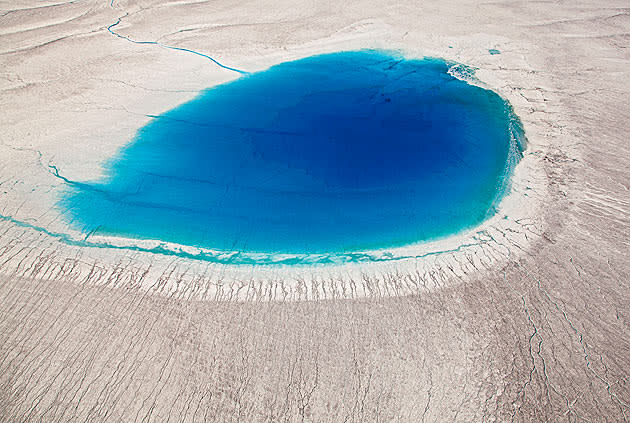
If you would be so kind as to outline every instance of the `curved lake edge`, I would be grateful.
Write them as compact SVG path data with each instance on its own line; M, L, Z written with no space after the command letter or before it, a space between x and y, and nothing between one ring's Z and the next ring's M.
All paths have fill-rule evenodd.
M293 266L336 265L377 262L393 262L424 257L432 255L458 251L473 244L461 243L454 246L452 241L465 238L474 239L479 235L479 229L489 223L490 218L498 218L497 213L504 199L510 195L513 172L527 148L526 136L521 122L508 101L475 77L475 69L459 63L433 57L425 57L411 60L430 59L439 60L449 65L448 73L456 78L499 95L505 106L510 126L510 154L506 163L491 207L482 221L451 234L397 246L348 252L316 253L307 254L243 252L219 250L139 237L88 233L77 236L61 233L46 232L47 234L58 238L63 242L74 246L111 249L178 257L198 261L239 266L267 266L288 265ZM86 183L70 181L59 174L58 170L54 168L57 177L64 179L66 183L81 185ZM381 52L400 57L404 57L401 53L387 50L367 50ZM443 245L445 240L453 248L437 248L424 248ZM136 138L120 148L120 152L124 151ZM209 87L199 92L198 97L214 87ZM109 162L116 160L116 157L110 157ZM24 225L37 229L26 222ZM106 180L108 176L100 181Z

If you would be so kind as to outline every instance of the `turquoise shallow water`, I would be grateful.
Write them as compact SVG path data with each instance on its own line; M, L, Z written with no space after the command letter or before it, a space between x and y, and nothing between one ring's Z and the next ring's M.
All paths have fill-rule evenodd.
M469 84L448 74L449 64L437 59L407 60L376 51L334 53L285 63L204 91L197 98L158 117L137 132L137 136L106 165L106 179L70 185L59 205L70 223L86 233L152 239L230 252L301 254L338 253L400 246L450 235L477 224L495 213L495 206L505 190L510 171L520 156L520 147L514 137L519 127L507 103L493 92Z

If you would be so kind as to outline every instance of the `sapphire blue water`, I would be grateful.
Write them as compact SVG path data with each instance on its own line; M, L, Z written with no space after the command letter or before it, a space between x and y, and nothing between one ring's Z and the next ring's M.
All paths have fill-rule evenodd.
M449 74L449 64L437 59L409 60L379 52L363 51L321 55L279 65L206 90L195 99L151 120L106 167L106 178L86 183L72 183L61 204L70 222L88 234L111 235L163 241L223 251L308 254L335 253L400 246L450 235L476 225L494 213L520 148L514 141L514 118L507 103L494 92L471 85Z

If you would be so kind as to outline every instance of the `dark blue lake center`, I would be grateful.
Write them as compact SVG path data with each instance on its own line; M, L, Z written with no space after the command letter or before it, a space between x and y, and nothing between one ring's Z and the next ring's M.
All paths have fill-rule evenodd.
M322 55L285 63L204 91L197 98L158 117L138 131L134 140L106 165L107 177L100 181L74 184L60 203L69 219L86 233L150 239L225 251L308 254L343 252L394 247L447 236L476 225L494 213L520 149L513 137L514 123L508 104L494 92L469 84L448 74L449 64L437 59L407 60L380 52L362 51Z

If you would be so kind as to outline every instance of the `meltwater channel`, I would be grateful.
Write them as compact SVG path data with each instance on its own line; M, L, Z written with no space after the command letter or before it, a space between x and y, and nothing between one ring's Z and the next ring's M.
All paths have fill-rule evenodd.
M357 51L321 55L284 63L205 90L195 99L157 117L138 131L134 139L107 163L104 179L69 185L58 205L70 224L87 234L155 240L235 254L261 253L290 255L335 254L397 247L452 235L474 226L493 215L508 186L512 168L521 156L520 126L506 101L495 93L452 76L449 63L438 59L409 60L378 51Z

